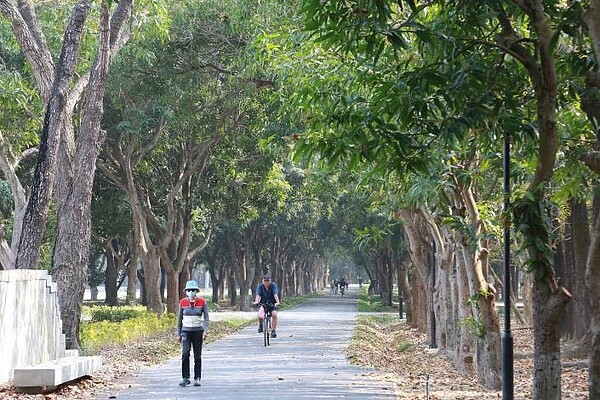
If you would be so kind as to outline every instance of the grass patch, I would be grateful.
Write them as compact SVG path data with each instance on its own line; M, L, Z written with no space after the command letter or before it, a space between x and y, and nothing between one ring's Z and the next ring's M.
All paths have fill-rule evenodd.
M358 300L357 309L360 312L387 312L392 311L392 308L388 306L383 306L380 297L376 295L368 295L366 288L362 288L360 291Z
M299 296L294 296L286 297L281 299L281 303L278 308L279 310L283 310L291 308L306 301L307 300L318 295L316 292L315 294L311 294Z
M397 358L397 354L408 351L412 349L412 344L405 337L401 328L401 322L397 317L389 316L368 316L364 315L358 317L355 331L347 351L348 358L352 364L375 368L383 362L394 362Z

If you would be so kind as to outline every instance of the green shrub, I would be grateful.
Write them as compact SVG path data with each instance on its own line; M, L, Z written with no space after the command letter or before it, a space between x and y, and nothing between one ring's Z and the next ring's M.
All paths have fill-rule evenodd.
M358 301L357 308L359 312L381 312L390 311L392 308L385 306L382 305L380 297L376 295L369 296L365 288L360 291Z
M129 319L136 318L143 315L146 311L145 307L139 306L119 306L115 307L111 306L93 306L83 310L84 314L88 315L91 322L98 322L102 321L117 322L123 321Z
M128 319L123 319L115 321L111 321L107 319L96 322L85 322L80 325L80 341L84 353L89 354L93 354L102 348L118 345L131 341L150 336L154 334L176 329L177 315L173 314L167 314L159 317L158 315L147 311L142 311L139 315Z

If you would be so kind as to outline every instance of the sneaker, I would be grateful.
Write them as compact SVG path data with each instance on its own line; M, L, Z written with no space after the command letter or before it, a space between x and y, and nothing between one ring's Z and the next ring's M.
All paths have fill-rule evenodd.
M191 383L190 380L191 379L185 378L179 383L179 386L183 387L187 386Z
M262 333L263 332L263 328L261 324L258 328L258 333Z
M276 332L273 330L271 333L271 338L276 338L277 336Z
M194 382L194 386L201 386L201 383L200 378L195 378Z

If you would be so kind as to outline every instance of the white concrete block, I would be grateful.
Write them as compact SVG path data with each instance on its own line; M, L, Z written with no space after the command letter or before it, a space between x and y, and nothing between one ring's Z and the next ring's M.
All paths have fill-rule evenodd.
M79 356L79 350L75 349L67 349L66 348L64 357L75 357Z
M5 282L19 282L33 280L44 279L48 276L48 272L45 270L40 270L17 269L13 270L8 270L0 271L0 281Z
M55 293L57 290L57 283L55 282L53 282L52 277L51 275L48 275L46 279L46 286L49 290L49 293Z
M17 368L14 369L14 385L18 388L39 388L39 392L51 391L61 384L92 374L101 367L101 358L97 356L90 356L82 357L76 356L74 357L66 357L46 363Z

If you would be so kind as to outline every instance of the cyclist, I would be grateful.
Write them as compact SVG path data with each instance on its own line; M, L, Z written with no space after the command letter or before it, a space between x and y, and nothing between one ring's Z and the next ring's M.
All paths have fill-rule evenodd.
M348 279L345 277L344 277L340 279L339 284L341 290L343 289L341 288L347 289L349 285Z
M280 303L279 296L279 290L276 284L271 281L271 276L267 274L263 276L262 283L259 283L257 287L255 300L253 304L256 305L263 302L265 308L264 312L271 311L272 313L272 326L271 337L276 339L277 335L276 333L277 323L277 307ZM258 332L263 333L262 320L259 316L259 325Z

